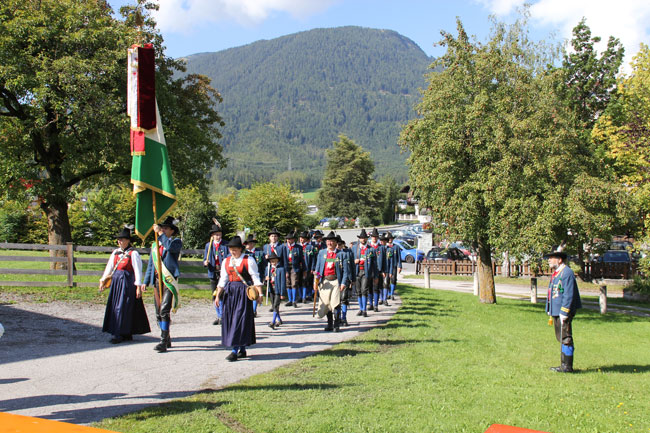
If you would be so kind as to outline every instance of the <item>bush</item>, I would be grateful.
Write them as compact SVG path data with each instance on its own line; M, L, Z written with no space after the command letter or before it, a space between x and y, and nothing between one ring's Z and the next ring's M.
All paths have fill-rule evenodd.
M0 241L14 243L20 242L24 238L27 231L28 223L28 218L26 213L13 203L6 203L0 210Z
M646 295L650 296L650 279L648 279L638 275L634 275L633 282L626 287L626 291L634 293Z
M329 228L330 230L334 230L338 228L339 223L337 219L330 219L329 222Z

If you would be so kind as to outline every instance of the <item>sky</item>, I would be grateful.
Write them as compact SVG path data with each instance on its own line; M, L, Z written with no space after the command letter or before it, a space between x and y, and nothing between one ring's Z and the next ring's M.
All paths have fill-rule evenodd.
M484 41L489 34L490 26L489 16L494 14L500 21L512 22L516 16L516 10L524 4L524 0L460 0L452 1L430 0L158 0L161 9L154 15L165 42L167 55L175 58L201 52L213 52L311 29L352 25L373 28L394 30L416 42L428 55L436 57L444 54L444 48L434 45L441 39L440 30L455 33L457 16L461 19L466 31ZM641 43L650 44L650 1L644 0L531 0L530 34L534 39L560 42L571 39L571 29L584 17L594 36L600 36L605 42L610 35L620 39L626 51L625 64L629 64ZM108 0L115 10L135 0ZM599 48L605 48L604 41Z

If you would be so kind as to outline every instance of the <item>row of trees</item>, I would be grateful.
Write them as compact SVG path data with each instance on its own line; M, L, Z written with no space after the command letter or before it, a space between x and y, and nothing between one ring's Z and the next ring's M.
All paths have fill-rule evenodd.
M448 224L449 234L474 243L479 253L480 297L482 302L495 303L494 283L491 268L491 253L508 251L512 255L540 255L556 245L565 244L568 251L584 258L584 246L596 239L606 240L639 227L639 215L645 215L650 208L641 206L645 179L638 182L638 198L636 206L629 193L631 179L623 174L638 176L640 172L635 148L648 146L648 124L639 121L644 109L641 95L626 99L625 92L639 86L641 80L635 77L617 82L616 75L623 59L623 48L618 40L610 37L605 50L599 56L594 47L600 38L593 37L584 20L574 28L570 51L563 52L558 47L530 42L528 35L525 16L510 26L494 21L491 36L485 44L469 37L461 22L457 21L457 36L444 32L442 44L448 51L431 66L444 68L429 75L429 84L417 108L419 117L406 125L401 133L401 145L410 152L410 184L422 206L431 208L435 217Z

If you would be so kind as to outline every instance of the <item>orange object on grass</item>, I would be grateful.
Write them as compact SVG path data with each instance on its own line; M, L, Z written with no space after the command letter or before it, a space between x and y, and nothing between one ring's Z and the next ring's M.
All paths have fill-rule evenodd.
M498 424L493 424L483 433L549 433L545 432L534 430Z
M0 433L117 433L112 431L62 422L26 416L0 412Z

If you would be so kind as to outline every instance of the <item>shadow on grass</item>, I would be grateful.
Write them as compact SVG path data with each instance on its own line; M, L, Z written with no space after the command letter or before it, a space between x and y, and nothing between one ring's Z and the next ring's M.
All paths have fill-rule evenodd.
M605 372L622 373L626 373L637 374L650 372L650 365L619 364L621 365L612 365L595 368L586 369L577 371L579 373Z
M577 313L574 320L579 321L587 321L609 323L622 323L645 322L649 321L647 317L621 313L614 313L600 314L600 311L582 308ZM523 302L516 304L509 305L520 310L529 311L531 312L535 311L540 313L546 315L545 308L545 303L532 304Z
M259 391L263 390L278 391L291 391L314 390L319 390L336 389L341 388L341 385L322 383L295 383L291 384L279 384L257 385L236 385L225 388L221 391Z

